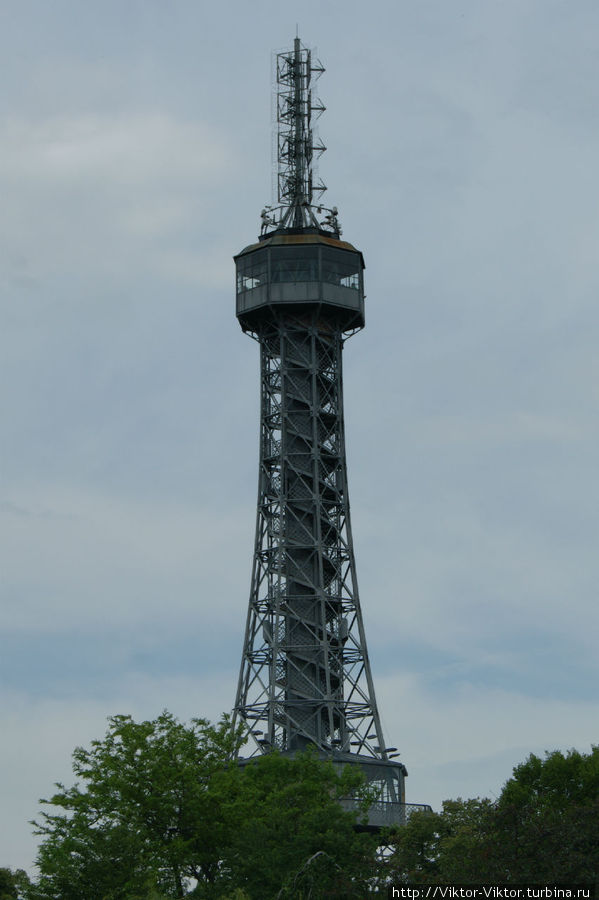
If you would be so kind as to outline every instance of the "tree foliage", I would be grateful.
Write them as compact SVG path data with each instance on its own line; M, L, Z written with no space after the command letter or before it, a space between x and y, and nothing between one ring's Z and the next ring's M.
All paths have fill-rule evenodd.
M381 869L376 860L377 839L356 830L355 815L344 811L339 799L362 794L364 812L371 801L354 766L338 769L310 751L291 757L272 753L239 766L234 757L240 740L225 717L216 727L199 718L184 726L166 711L154 721L136 723L128 716L111 717L106 737L74 752L73 767L77 782L70 788L59 783L36 827L42 839L38 857L39 879L29 886L24 874L0 869L0 900L162 900L185 897L230 900L289 900L293 898L363 898L384 880L429 884L445 883L599 881L599 746L588 754L548 752L543 759L533 755L515 769L496 802L485 799L445 801L442 812L414 813L406 825L386 838L394 850Z
M0 900L20 900L30 885L29 879L25 871L18 869L13 871L8 868L0 868Z
M422 811L413 813L405 826L395 833L391 841L394 847L394 852L389 864L392 879L397 882L431 884L455 882L467 883L481 881L480 872L487 868L488 854L485 838L489 831L493 808L491 801L476 799L463 801L459 799L444 801L442 813Z
M184 726L166 711L154 721L136 723L128 716L112 716L105 739L93 742L90 749L76 748L72 764L77 781L71 788L59 783L36 827L43 840L38 855L39 878L28 894L29 900L143 900L175 897L260 898L298 896L297 885L317 880L320 886L310 896L342 897L360 896L375 861L372 841L354 831L355 816L343 811L337 799L358 789L360 776L348 769L341 773L309 752L292 759L272 753L240 768L233 757L238 740L226 718L216 727L201 719Z
M42 875L32 895L36 899L60 897L64 900L149 897L152 891L175 897L185 897L191 878L208 888L217 880L224 823L222 812L210 787L216 773L221 773L231 759L236 739L226 718L216 728L199 718L186 727L166 711L154 721L136 723L128 716L111 717L105 740L93 742L90 749L77 748L73 755L73 770L79 781L69 789L62 784L51 798L42 802L53 810L44 814L36 829L43 839L37 860Z
M544 760L534 755L514 769L512 778L507 781L497 802L487 800L445 801L442 813L420 813L412 816L407 826L394 836L394 852L389 866L395 880L430 884L453 882L469 883L484 882L593 882L599 880L599 747L594 747L589 755L573 750L565 754L558 751L546 754Z
M505 785L496 807L493 849L497 857L500 876L516 881L590 881L599 880L599 747L593 747L591 753L583 755L574 749L565 754L558 751L547 753L544 760L531 754L526 761L514 769L513 776Z
M360 773L348 766L339 774L330 762L322 762L315 753L307 752L292 758L269 753L236 773L234 790L229 795L228 810L235 825L224 861L236 884L246 890L251 897L299 897L302 891L312 897L362 898L367 890L367 879L374 874L376 843L369 835L356 833L354 816L344 811L339 802L340 798L358 793L362 779Z

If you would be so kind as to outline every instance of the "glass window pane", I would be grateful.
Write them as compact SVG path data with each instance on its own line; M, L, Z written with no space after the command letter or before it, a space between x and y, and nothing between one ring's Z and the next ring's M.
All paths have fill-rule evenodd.
M266 283L268 270L267 263L267 253L265 249L251 254L238 260L237 267L237 288L238 292L246 291Z
M271 255L271 278L273 282L313 282L318 281L318 247L277 248L272 248Z
M322 279L326 282L357 290L360 286L360 259L358 254L329 248L322 248Z

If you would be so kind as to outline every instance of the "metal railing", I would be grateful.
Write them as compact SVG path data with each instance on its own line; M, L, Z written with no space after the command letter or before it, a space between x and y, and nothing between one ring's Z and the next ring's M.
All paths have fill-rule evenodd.
M432 808L428 804L406 803L387 801L376 801L368 808L368 821L364 824L369 828L391 827L405 825L411 814L418 811L425 811L432 812ZM340 801L343 809L347 811L360 811L360 801L353 798L345 798Z

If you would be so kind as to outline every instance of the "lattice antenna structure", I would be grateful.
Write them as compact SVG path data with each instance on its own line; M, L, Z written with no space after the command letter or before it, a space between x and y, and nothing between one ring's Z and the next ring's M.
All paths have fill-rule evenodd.
M337 217L337 208L328 209L320 200L327 188L316 174L316 163L326 148L315 132L314 124L326 108L317 97L316 82L325 70L319 60L313 59L312 52L296 37L291 50L277 53L275 59L276 161L276 176L277 206L267 206L262 212L262 234L279 227L290 228L318 227L339 235L341 231Z
M369 782L380 787L382 824L397 824L405 814L404 789L405 767L397 761L397 748L386 746L377 706L360 603L350 518L343 407L342 353L346 339L364 327L364 261L360 250L340 238L330 219L320 223L312 203L315 190L311 167L314 150L310 127L312 104L310 88L313 73L322 71L296 37L292 52L278 54L279 178L280 215L263 212L262 236L235 256L237 279L236 313L241 326L260 346L260 434L258 500L249 604L233 721L244 723L253 756L274 750L291 755L311 745L336 763L359 765Z

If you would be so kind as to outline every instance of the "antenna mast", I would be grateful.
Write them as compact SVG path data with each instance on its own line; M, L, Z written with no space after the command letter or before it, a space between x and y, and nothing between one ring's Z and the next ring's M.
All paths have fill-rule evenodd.
M341 234L336 208L328 209L319 202L327 187L315 174L316 162L327 147L314 135L313 124L326 108L317 98L315 84L325 69L318 59L313 61L311 51L296 37L291 49L276 54L276 86L277 150L276 172L278 205L274 208L266 207L261 214L263 235L275 230L315 228L337 236Z

